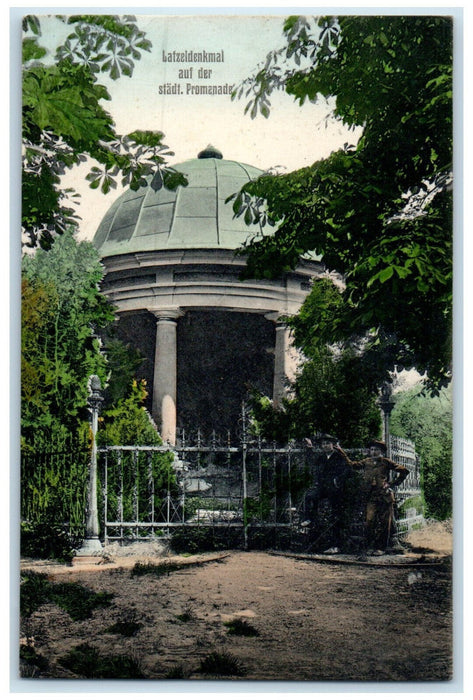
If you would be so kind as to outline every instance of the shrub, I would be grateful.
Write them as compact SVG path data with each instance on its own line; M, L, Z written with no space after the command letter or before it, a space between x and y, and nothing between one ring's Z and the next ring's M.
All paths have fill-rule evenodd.
M243 530L238 528L186 527L184 526L175 530L171 536L171 547L177 553L188 553L192 554L202 552L208 552L229 549L240 549L243 545Z
M20 537L20 547L21 555L26 557L46 559L53 559L63 562L70 562L80 544L80 539L67 531L66 528L53 522L50 518L46 517L36 522L24 522L21 524Z

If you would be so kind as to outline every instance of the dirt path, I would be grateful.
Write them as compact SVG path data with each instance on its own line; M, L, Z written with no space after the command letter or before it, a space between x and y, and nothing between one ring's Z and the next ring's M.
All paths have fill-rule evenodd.
M133 557L114 564L48 571L52 581L74 581L95 590L114 594L112 607L95 610L91 619L75 622L55 604L42 605L22 626L22 634L28 637L36 652L49 661L49 668L40 673L43 678L79 678L58 661L77 644L89 643L102 655L124 654L135 658L146 678L186 677L190 679L232 677L218 672L208 676L198 671L201 662L214 651L235 657L244 680L343 680L358 681L447 680L451 674L452 624L450 555L452 534L443 526L436 526L438 531L413 533L411 544L415 551L408 557L398 557L396 566L385 561L385 566L338 562L259 552L231 552L218 555L178 559L181 563L197 564L161 575L132 576ZM240 618L257 629L258 637L231 635L224 623ZM142 625L131 638L105 631L115 622L129 620Z

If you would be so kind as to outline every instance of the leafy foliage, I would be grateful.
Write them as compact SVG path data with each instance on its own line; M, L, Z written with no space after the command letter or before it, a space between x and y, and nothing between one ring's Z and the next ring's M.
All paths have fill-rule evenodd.
M27 15L23 22L23 107L22 122L23 146L22 221L24 241L27 246L49 249L56 235L77 224L78 218L73 204L78 193L61 185L61 176L69 169L91 159L95 162L86 178L92 188L106 193L117 186L117 178L121 173L121 184L136 190L149 181L154 190L164 186L174 189L179 184L187 184L184 177L166 165L166 158L173 154L163 142L163 133L155 131L135 131L127 135L116 134L113 119L101 104L111 99L107 89L97 81L99 73L107 73L114 81L122 76L132 77L135 61L140 59L142 51L150 51L151 45L137 25L134 16L78 15L55 18L73 27L72 31L52 58L40 44L41 24L37 17Z
M239 550L243 545L243 537L240 528L223 528L183 526L175 529L171 533L171 546L174 552L192 554L203 552L209 552L234 548Z
M303 361L287 396L276 408L270 399L253 392L251 404L253 412L254 426L264 438L284 443L291 439L303 438L319 432L334 434L345 444L353 447L365 444L369 438L380 433L380 412L376 402L379 385L383 379L390 348L387 338L383 344L371 345L368 340L354 337L343 343L329 344L322 334L327 324L339 318L344 305L342 293L328 277L314 281L312 289L297 315L286 319L288 326L292 329L294 344L302 353Z
M48 252L40 250L33 256L25 256L23 260L22 331L22 417L22 436L25 445L47 448L60 442L70 433L76 434L81 422L87 418L88 376L96 374L106 381L106 360L100 350L100 342L96 332L114 320L113 307L97 289L103 275L103 268L92 244L85 242L77 243L69 231Z
M22 523L21 528L20 550L22 556L44 559L53 559L63 562L70 562L80 543L78 539L74 537L62 526L57 524L58 517L53 517L49 507L38 511L37 517L28 522ZM80 516L83 521L83 509Z
M421 459L421 470L423 493L426 504L426 516L442 520L451 517L452 513L452 387L443 388L437 397L424 394L420 385L398 395L391 419L391 430L393 434L412 440Z
M103 412L99 422L98 443L104 445L161 445L162 441L150 416L143 405L147 395L146 381L133 379L124 398L117 401L115 405Z
M290 18L285 22L286 47L269 54L265 64L236 90L233 97L251 97L247 107L253 118L260 111L266 118L269 114L269 97L274 89L283 89L300 103L335 98L334 116L350 127L363 126L363 133L356 147L349 144L326 159L289 175L265 176L246 185L234 199L234 213L256 223L263 217L277 225L276 231L256 238L241 252L247 256L247 276L271 277L294 267L303 255L316 250L328 268L344 276L343 302L337 315L318 325L328 343L369 334L372 340L395 339L398 363L427 372L431 388L436 389L449 382L451 363L452 206L451 178L452 162L452 23L450 17L418 16L346 16L337 18Z
M113 307L98 288L104 272L97 252L90 242L77 243L69 230L54 242L50 250L37 250L34 255L25 256L22 262L22 310L21 441L22 453L21 476L21 511L25 529L22 545L33 555L65 558L74 546L68 535L58 536L66 526L76 535L82 535L90 454L90 432L87 405L89 375L96 374L106 383L110 369L102 349L99 333L109 326L115 318ZM141 430L151 431L154 440L159 438L141 410ZM116 351L121 358L126 353L123 349ZM120 375L120 371L115 362L113 369Z

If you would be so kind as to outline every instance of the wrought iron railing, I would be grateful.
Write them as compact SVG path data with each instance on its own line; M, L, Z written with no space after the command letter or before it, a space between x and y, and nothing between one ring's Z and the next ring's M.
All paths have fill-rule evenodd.
M265 442L259 438L246 435L237 446L226 440L218 440L215 435L207 443L199 433L193 443L183 438L174 449L167 446L142 447L118 446L99 448L99 456L102 490L102 519L104 540L135 540L169 536L178 527L240 528L246 545L248 529L260 527L282 529L299 529L303 514L304 494L314 481L314 452L304 444L295 442L284 446ZM392 446L392 459L406 465L410 471L405 483L396 491L399 503L420 494L418 459L412 445L398 442ZM355 458L363 457L364 451L348 449L347 453ZM409 528L409 519L403 518L401 529ZM163 464L163 460L171 460L172 469Z
M100 535L105 541L144 540L169 537L177 528L209 527L229 531L239 530L246 546L250 532L259 529L298 533L304 517L304 498L307 490L315 481L314 457L318 453L302 442L294 441L286 445L267 442L252 434L244 410L239 425L237 444L232 443L229 432L220 438L215 432L206 437L199 431L193 434L181 432L176 446L107 446L98 448L98 472ZM75 536L84 532L89 449L81 449L26 453L22 456L21 483L21 519L27 521L37 521L46 515L67 526ZM391 458L409 469L409 476L396 491L398 505L414 503L420 494L420 464L412 442L391 437ZM399 531L406 531L423 516L411 506L398 522ZM348 455L357 460L367 454L364 450L347 449Z

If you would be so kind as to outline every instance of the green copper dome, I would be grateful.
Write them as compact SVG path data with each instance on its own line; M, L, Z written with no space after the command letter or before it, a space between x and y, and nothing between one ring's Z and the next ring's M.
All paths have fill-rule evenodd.
M249 236L259 231L259 226L246 226L242 217L234 218L232 203L224 203L228 196L238 192L244 184L262 174L260 169L234 161L224 160L219 150L209 145L197 157L173 167L187 176L188 183L186 187L179 186L175 192L164 189L155 191L148 185L136 191L128 190L116 200L105 215L94 237L94 243L102 257L133 253L161 250L200 249L235 249L241 246Z

